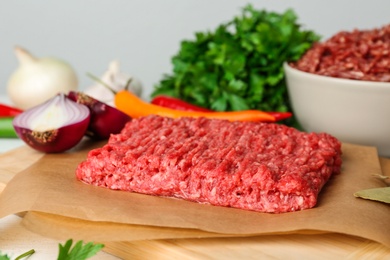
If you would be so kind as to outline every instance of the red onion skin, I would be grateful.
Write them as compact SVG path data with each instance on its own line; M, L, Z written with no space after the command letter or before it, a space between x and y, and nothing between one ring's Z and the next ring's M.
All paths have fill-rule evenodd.
M90 121L90 111L84 106L76 103L70 100L62 93L61 93L42 104L29 109L18 115L13 119L13 124L15 131L19 138L32 148L39 151L47 153L58 153L63 152L72 148L78 144L84 136ZM81 118L77 121L73 120L69 122L63 122L64 125L56 129L44 130L40 131L29 129L29 122L36 116L42 115L45 111L46 106L50 106L52 104L59 104L65 111L67 108L67 102L72 102L68 104L73 113L69 114L73 117L77 114Z
M80 142L83 137L86 130L88 126L90 118L88 117L84 119L84 120L74 124L65 126L58 129L43 132L39 132L35 131L25 128L14 126L16 132L19 137L28 145L34 149L46 153L59 153L64 152L72 148ZM46 140L37 136L38 135L46 135L52 135L51 140Z
M92 138L97 140L101 140L109 138L111 134L117 134L122 130L126 123L130 121L131 117L115 108L91 97L83 93L74 91L70 91L67 97L72 100L80 104L86 105L90 110L91 114L91 118L89 126L86 135Z

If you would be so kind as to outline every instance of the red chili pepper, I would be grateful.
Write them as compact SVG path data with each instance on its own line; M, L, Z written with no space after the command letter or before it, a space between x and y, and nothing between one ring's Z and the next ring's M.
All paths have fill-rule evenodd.
M292 113L290 112L271 112L267 111L267 113L273 116L274 116L276 122L277 121L278 121L290 118L292 115Z
M160 95L161 96L156 96L151 102L152 104L173 109L187 111L212 112L214 112L215 111L205 108L201 107L191 104L179 99L173 97ZM278 121L286 119L291 117L293 113L289 112L269 112L267 111L265 112L271 115L275 118L275 121Z
M17 115L23 112L22 110L14 107L3 104L0 104L0 117L12 117Z
M198 106L191 104L179 99L173 97L160 95L162 96L156 96L151 102L152 104L173 109L185 111L213 112L213 110L212 110Z

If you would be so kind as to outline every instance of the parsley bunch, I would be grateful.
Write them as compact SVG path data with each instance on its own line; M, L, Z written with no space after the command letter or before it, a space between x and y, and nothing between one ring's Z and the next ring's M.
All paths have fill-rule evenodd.
M303 30L297 22L297 15L290 9L281 14L254 9L250 4L242 9L242 14L231 21L221 24L212 32L196 32L194 40L182 40L179 52L172 58L173 70L172 75L164 75L162 80L155 87L151 97L159 95L166 95L179 98L190 103L220 111L255 109L267 111L291 111L283 70L283 61L297 61L320 37L311 30Z
M74 244L72 248L73 240L69 238L64 245L59 244L59 251L58 255L57 260L84 260L90 258L100 251L104 246L103 244L94 244L93 242L85 243L81 240ZM15 258L15 260L23 259L28 257L35 253L35 249L32 249ZM7 255L0 252L0 260L11 260L11 257Z

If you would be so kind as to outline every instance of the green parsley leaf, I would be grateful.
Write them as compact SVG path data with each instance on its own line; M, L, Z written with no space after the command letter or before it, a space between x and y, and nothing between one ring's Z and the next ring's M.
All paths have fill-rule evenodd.
M57 260L84 260L89 258L93 256L105 246L102 244L95 244L91 242L83 245L83 241L79 241L75 244L73 248L72 247L73 240L69 239L64 245L59 244L59 252ZM36 252L33 248L14 259L19 260L30 256ZM4 254L3 255L0 250L0 260L12 260L8 255Z
M30 250L16 257L15 260L19 260L30 256L35 253L35 250L33 249ZM1 250L0 252L0 260L11 260L10 256L9 256L5 254L1 254Z
M8 255L4 254L3 255L0 251L0 260L11 260L11 259Z
M73 241L74 240L70 239L64 244L65 245L59 244L59 254L57 260L82 260L87 259L93 256L105 246L102 244L95 244L91 242L87 243L88 244L83 244L83 241L81 240L76 243L72 249L72 245Z
M202 32L196 32L193 40L182 40L178 53L172 57L173 70L171 74L166 74L154 88L151 96L164 95L172 96L193 104L219 111L230 111L248 109L258 109L266 111L292 111L285 82L283 63L297 60L321 37L312 31L302 29L293 10L289 9L282 13L271 12L264 10L257 10L251 5L247 5L242 10L241 14L226 22L219 25L214 31ZM293 126L297 122L293 119L285 122Z

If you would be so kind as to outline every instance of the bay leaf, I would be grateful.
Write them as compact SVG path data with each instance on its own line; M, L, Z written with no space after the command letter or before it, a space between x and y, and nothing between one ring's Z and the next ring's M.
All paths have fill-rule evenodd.
M355 193L354 194L355 197L359 197L365 199L377 201L381 202L388 203L390 204L390 187L385 187L383 188L375 188L362 190Z

